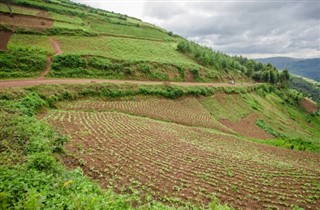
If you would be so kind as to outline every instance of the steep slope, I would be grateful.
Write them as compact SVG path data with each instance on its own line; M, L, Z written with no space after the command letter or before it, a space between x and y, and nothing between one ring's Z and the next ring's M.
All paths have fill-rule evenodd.
M92 8L66 0L45 1L41 0L16 0L12 7L13 15L10 16L8 8L2 3L0 9L0 31L7 31L0 33L1 40L7 40L1 44L1 49L8 51L0 51L0 79L19 78L31 77L35 78L40 76L64 78L93 78L146 80L204 82L228 82L233 79L238 82L251 81L252 80L275 83L282 82L284 78L274 67L264 66L251 60L246 60L229 56L219 52L215 52L208 48L188 41L181 37L165 30L137 19L123 15ZM52 39L56 40L56 44L64 52L59 55L54 55L55 51L50 43Z
M15 0L12 18L4 4L0 4L0 79L9 79L0 83L0 209L107 209L228 209L232 208L241 209L316 209L320 204L320 118L317 106L295 91L286 89L290 77L286 71L280 72L272 65L267 65L242 57L233 57L189 41L157 27L128 16L92 8L65 0ZM23 78L24 82L15 78Z

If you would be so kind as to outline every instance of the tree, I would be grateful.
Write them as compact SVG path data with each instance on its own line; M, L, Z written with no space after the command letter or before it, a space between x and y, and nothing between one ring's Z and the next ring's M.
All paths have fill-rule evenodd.
M290 76L287 69L286 69L282 71L280 75L280 82L283 83L288 82L290 77Z
M10 13L10 17L14 16L13 15L11 6L13 2L13 0L0 0L0 3L2 3L6 4L8 8Z

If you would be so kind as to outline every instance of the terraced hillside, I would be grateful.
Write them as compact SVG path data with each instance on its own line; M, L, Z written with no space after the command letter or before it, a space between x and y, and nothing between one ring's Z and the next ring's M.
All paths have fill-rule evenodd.
M0 3L0 209L260 209L317 209L320 205L320 124L319 107L299 92L288 89L289 75L287 71L280 72L270 64L265 65L246 58L228 55L197 44L165 30L132 17L92 8L66 0L15 0L12 6L12 16L6 4Z
M183 38L165 30L137 19L123 15L92 8L66 0L52 0L48 1L38 0L15 0L11 7L13 15L4 3L0 3L0 36L1 40L0 51L0 79L21 78L53 77L62 78L98 78L173 81L224 82L234 80L241 82L255 80L276 83L282 82L288 78L277 71L274 67L236 57L232 57L197 44L188 42ZM57 48L61 49L61 53L56 53Z
M19 0L12 6L13 16L9 16L8 10L4 3L0 6L0 30L8 32L0 34L2 39L6 37L12 37L3 44L2 49L8 49L8 51L1 54L2 59L8 60L1 68L1 78L36 77L43 71L46 64L45 57L55 54L50 42L53 37L63 52L60 56L54 56L49 77L64 77L125 78L160 80L191 81L199 79L191 77L190 70L195 69L200 71L203 80L208 80L209 76L217 80L224 75L215 70L201 66L194 60L178 52L176 46L181 38L155 26L127 16L90 8L72 3L68 1L51 1L47 3L40 1L31 1ZM28 60L23 66L11 64L23 59Z

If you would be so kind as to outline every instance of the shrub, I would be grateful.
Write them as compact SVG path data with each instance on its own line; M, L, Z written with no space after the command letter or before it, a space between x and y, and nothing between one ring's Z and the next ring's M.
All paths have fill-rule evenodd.
M56 161L55 158L48 153L35 153L37 154L31 155L28 158L28 163L27 165L29 169L35 169L39 171L52 172L57 172L58 170L58 166Z
M113 66L112 62L108 59L105 59L94 57L92 58L91 58L88 64L91 67L98 69L107 70L107 69L111 69Z
M87 65L87 60L83 58L82 59L80 55L60 55L53 57L53 60L52 69L56 70L60 70L64 68L75 68L84 67L84 69Z
M199 77L199 69L195 67L191 69L190 68L190 73L191 73L194 79L198 79Z

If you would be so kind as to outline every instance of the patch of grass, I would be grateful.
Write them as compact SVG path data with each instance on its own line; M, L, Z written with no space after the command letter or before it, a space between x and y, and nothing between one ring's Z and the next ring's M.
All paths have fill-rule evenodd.
M61 14L53 12L49 12L50 17L55 20L59 21L68 22L70 23L80 25L85 23L83 21L80 17L68 15Z
M130 25L126 24L116 24L111 22L111 20L98 18L93 18L88 20L92 29L93 30L97 32L112 34L119 35L126 35L138 37L143 38L150 38L166 40L171 38L168 34L163 32L164 31L159 30L149 27L144 27L144 24L140 22L135 23Z
M276 131L270 126L267 124L262 120L257 120L256 123L256 125L263 129L264 130L268 133L276 137L284 137L284 135Z
M253 140L255 141L264 144L272 145L278 147L294 150L304 151L319 152L320 152L320 144L315 142L307 141L300 138L291 138L283 137L281 138L272 139L266 140Z
M79 78L83 77L88 78L98 78L127 79L137 79L170 81L183 81L186 79L181 77L181 71L183 72L188 70L187 67L169 64L165 64L152 62L142 61L129 61L109 59L101 57L90 56L68 55L62 54L53 58L52 69L49 75L52 77L69 77Z
M62 50L71 54L88 55L102 56L114 59L134 61L144 61L164 63L195 65L197 64L183 55L178 53L175 49L170 43L144 40L130 39L126 38L106 37L77 37L76 39L72 37L62 36L57 36L57 40L61 46Z
M14 13L27 15L31 15L35 16L41 11L33 8L23 7L16 5L12 5L11 8L12 8L12 12ZM8 8L4 3L0 3L0 12L10 13L8 12L10 12Z
M25 48L13 48L11 47L9 51L0 52L0 79L13 78L30 77L34 77L38 75L42 71L45 69L47 58L46 52L41 50Z
M216 119L228 119L233 121L237 121L241 119L252 112L253 110L249 107L248 106L245 100L239 95L221 95L223 96L219 96L220 100L217 100L216 96L213 96L200 99L199 100L203 107Z
M51 45L49 41L49 37L45 35L40 35L20 34L14 34L11 38L8 44L8 48L11 49L19 48L38 49L44 51L48 54L54 54L54 50L53 50Z

